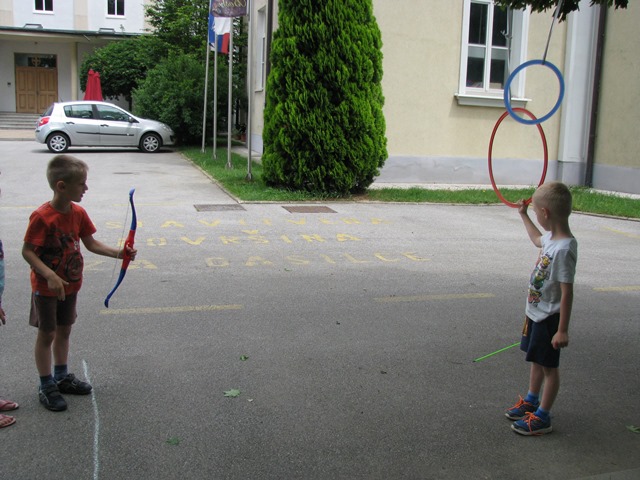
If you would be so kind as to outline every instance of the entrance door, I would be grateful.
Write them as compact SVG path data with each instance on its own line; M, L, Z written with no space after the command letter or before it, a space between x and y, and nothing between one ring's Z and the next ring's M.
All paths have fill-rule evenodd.
M16 67L16 112L21 113L43 113L49 105L57 100L57 68L28 67Z

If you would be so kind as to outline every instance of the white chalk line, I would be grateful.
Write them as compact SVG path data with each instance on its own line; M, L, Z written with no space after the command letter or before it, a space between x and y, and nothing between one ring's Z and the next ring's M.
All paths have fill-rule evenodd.
M99 444L100 422L99 413L95 391L92 389L91 395L94 414L94 428L93 451L93 462L94 464L93 479L98 480L99 476ZM92 383L90 379L87 362L83 359L82 361L84 373L87 382L91 384Z

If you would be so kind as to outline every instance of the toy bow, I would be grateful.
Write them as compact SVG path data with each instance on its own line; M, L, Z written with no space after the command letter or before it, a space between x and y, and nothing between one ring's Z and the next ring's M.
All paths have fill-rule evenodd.
M133 249L137 223L137 218L133 198L135 188L132 188L129 193L129 201L132 211L132 219L129 233L124 243L124 247L122 253L122 263L120 273L117 282L106 298L104 302L105 307L108 308L109 300L116 291L122 282L126 274L127 269L131 259L131 256L127 249Z

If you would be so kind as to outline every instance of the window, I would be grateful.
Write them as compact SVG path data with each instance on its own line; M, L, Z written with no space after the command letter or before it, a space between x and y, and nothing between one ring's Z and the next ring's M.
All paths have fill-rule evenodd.
M76 118L93 119L93 109L92 105L88 104L84 105L68 105L64 107L64 112L67 117Z
M526 58L526 42L528 26L528 11L503 10L494 4L493 0L465 0L464 6L459 90L457 95L459 104L501 105L504 87L511 71ZM516 100L523 95L523 83L512 82L512 97ZM522 105L524 99L519 99Z
M257 24L256 31L257 29L256 42L255 42L257 49L255 63L256 67L255 72L255 90L259 91L264 89L265 78L266 74L266 9L263 8L257 11Z
M114 16L125 16L125 0L107 0L107 15Z
M38 12L53 12L53 0L35 0L35 10Z
M130 117L127 113L117 108L109 106L103 105L96 105L98 112L99 118L103 120L128 122Z
M56 55L48 54L29 54L15 53L14 58L15 66L26 67L57 68L57 59Z
M492 89L502 89L508 77L507 68L507 55L508 17L511 13L486 3L471 2L468 40L466 82L467 87L479 88L486 91Z

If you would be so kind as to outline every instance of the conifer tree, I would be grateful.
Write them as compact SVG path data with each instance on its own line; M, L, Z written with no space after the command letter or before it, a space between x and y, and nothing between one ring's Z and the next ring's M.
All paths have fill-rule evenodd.
M381 34L375 19L371 0L279 0L278 27L273 34L270 75L267 81L264 125L263 179L270 185L300 190L338 194L361 192L370 185L387 158L384 115L383 111Z

